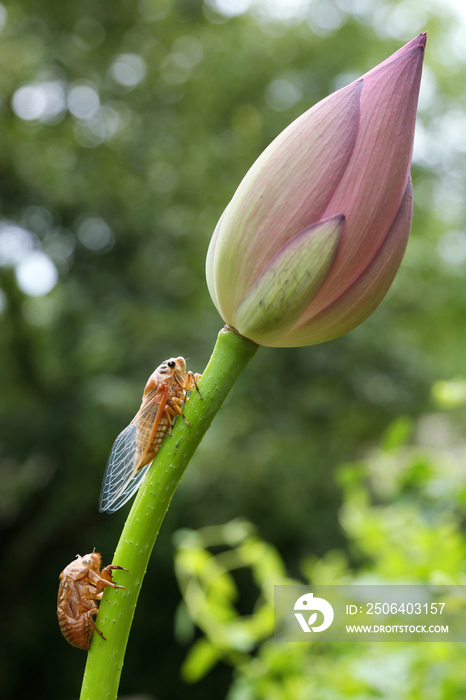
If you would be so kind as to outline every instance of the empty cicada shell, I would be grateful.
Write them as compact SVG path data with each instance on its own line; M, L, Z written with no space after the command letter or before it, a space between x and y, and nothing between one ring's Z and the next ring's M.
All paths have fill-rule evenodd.
M93 617L97 616L98 608L96 601L102 598L104 588L109 586L115 588L126 588L112 582L112 570L128 570L116 565L109 565L100 571L101 563L101 555L95 551L82 557L78 557L65 568L60 575L60 582L58 595L57 610L59 624L62 634L69 643L76 647L88 650L94 629L105 640L104 634L96 627Z

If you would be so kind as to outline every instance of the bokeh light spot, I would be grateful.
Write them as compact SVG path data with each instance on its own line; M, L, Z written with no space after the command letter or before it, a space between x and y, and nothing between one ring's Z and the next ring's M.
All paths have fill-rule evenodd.
M96 115L100 107L100 99L97 90L93 85L86 83L74 83L70 88L68 95L68 107L70 111L76 118L86 120L90 119Z
M78 226L78 239L87 249L94 251L105 251L110 249L114 242L114 236L108 224L102 219L98 217L88 217L81 221Z
M217 12L227 17L233 17L241 15L248 11L251 5L251 0L208 0L207 5L209 6Z
M466 261L466 233L454 230L446 233L439 239L437 247L440 257L449 264L455 266L460 265Z
M47 123L53 123L59 121L62 117L66 109L66 102L64 89L60 83L52 81L25 85L19 88L15 92L12 99L12 109L18 117L25 121L39 121Z
M114 81L120 85L129 88L133 88L145 78L147 70L146 64L143 58L136 54L125 53L118 56L112 64L109 70L109 74Z
M11 266L16 264L27 254L32 250L34 243L34 237L30 232L23 228L13 224L5 223L0 226L0 266Z
M196 38L188 36L180 36L173 42L172 54L174 62L182 68L192 68L198 64L202 60L204 53L202 45Z
M302 91L297 84L286 79L280 78L273 81L266 87L265 94L265 98L268 105L277 111L282 111L291 107L302 98Z
M40 251L34 251L24 257L18 264L15 271L18 285L22 291L30 296L41 296L46 294L53 289L58 280L58 272L55 266L49 257Z

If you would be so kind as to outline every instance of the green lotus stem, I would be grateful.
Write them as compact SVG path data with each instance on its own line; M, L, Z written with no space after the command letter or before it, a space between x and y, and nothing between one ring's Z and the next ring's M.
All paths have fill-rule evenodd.
M150 556L160 528L176 488L190 460L219 409L242 371L258 350L259 346L225 327L219 334L213 353L199 383L203 399L194 390L187 403L184 412L191 427L181 420L177 420L171 435L165 439L154 462L140 488L121 535L114 557L114 563L128 569L129 573L117 571L114 577L116 584L125 586L127 590L107 588L101 602L96 624L105 636L106 642L94 633L87 661L80 700L116 700L127 642L139 593Z

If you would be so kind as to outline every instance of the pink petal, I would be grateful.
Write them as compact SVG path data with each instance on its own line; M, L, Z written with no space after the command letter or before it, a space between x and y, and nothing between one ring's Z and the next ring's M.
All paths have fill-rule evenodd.
M301 231L321 218L328 203L349 162L354 146L358 127L360 83L355 83L329 96L300 117L275 139L249 170L224 213L212 253L208 262L216 279L216 298L221 300L223 318L229 323L238 300L242 298L281 247Z
M265 344L283 335L299 318L319 289L333 263L344 226L344 217L337 216L313 225L298 234L284 245L240 302L233 316L232 325L243 335L259 344Z
M349 165L325 213L327 217L342 211L347 221L335 263L325 283L307 313L308 319L326 307L352 284L366 268L381 246L400 206L409 176L417 103L424 51L425 36L421 35L382 64L365 75L361 99L361 118L357 142Z
M220 314L224 318L221 308L220 301L217 294L216 287L216 277L214 265L215 254L216 248L216 244L225 211L218 222L211 239L208 250L206 260L206 278L207 284L211 298Z
M411 226L413 209L412 196L412 184L410 178L400 208L393 224L382 246L368 267L343 294L315 316L303 324L302 317L291 331L280 338L278 342L269 344L278 347L291 347L321 343L338 337L348 332L364 321L376 308L385 296L392 283L403 257L407 243Z

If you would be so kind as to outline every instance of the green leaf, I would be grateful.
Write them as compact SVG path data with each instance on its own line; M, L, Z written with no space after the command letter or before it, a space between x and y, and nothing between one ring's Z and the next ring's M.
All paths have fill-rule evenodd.
M181 669L182 678L187 682L194 683L202 679L221 658L221 654L205 637L196 641L190 649Z
M389 425L382 436L381 445L381 449L384 451L388 451L395 450L404 445L411 435L413 428L413 421L407 416L399 416Z
M458 377L449 381L439 381L435 382L432 388L432 394L439 406L443 408L454 408L466 404L466 378Z

